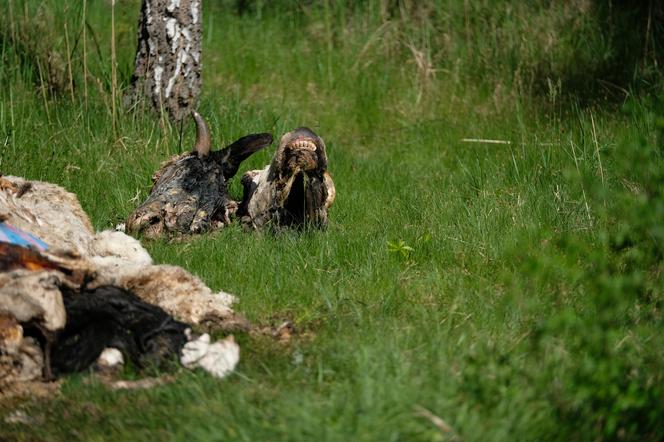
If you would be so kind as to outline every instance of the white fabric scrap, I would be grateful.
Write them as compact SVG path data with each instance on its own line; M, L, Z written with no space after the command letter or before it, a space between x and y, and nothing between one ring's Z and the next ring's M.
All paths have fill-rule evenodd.
M182 365L189 369L197 367L197 362L207 353L210 343L210 338L209 334L205 333L198 338L185 344L182 350L181 361Z
M122 354L119 349L109 347L104 349L100 355L97 360L97 365L102 368L111 369L124 364L124 359Z
M239 347L232 336L216 342L210 345L210 335L204 334L198 338L187 343L182 350L181 363L187 368L193 369L199 367L203 369L214 377L222 378L231 373L235 368L239 360Z

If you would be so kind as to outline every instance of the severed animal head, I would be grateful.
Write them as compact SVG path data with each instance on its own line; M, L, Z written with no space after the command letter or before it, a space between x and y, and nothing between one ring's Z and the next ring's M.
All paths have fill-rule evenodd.
M268 225L279 227L298 227L309 226L323 228L327 225L328 218L327 212L334 200L336 193L334 184L327 168L328 162L325 144L312 130L302 127L283 135L271 163L262 170L248 171L243 177L244 197L237 214L245 225L258 228Z
M217 151L211 151L211 138L209 129L201 116L195 110L192 114L196 124L196 143L193 151L176 156L163 163L158 171L152 177L153 187L149 196L129 217L126 224L127 230L134 233L141 233L147 237L155 237L168 233L199 233L220 228L230 222L230 217L237 208L237 203L230 198L227 189L227 181L237 173L240 163L251 155L272 143L272 134L266 133L249 135L241 138L225 148Z

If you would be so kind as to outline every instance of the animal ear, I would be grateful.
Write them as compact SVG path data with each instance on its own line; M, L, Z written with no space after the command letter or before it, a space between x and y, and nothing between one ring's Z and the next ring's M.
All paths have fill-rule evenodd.
M192 116L195 122L196 126L196 140L194 148L194 152L195 150L200 158L205 157L210 154L211 144L211 137L209 129L206 123L199 113L194 110L192 112Z
M259 151L271 144L273 140L273 136L269 133L261 133L248 135L241 138L217 153L221 162L224 176L227 180L236 174L239 167L240 163L246 159L254 153Z

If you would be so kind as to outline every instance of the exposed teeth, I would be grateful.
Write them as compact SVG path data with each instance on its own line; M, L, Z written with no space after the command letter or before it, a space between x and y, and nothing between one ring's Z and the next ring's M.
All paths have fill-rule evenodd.
M293 143L292 146L297 149L302 149L311 151L315 151L316 149L316 145L313 141L306 139L304 140L298 140Z

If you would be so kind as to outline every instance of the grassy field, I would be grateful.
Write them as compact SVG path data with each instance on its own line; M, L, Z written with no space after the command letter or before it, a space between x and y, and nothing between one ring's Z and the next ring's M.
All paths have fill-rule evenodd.
M278 135L304 124L325 139L338 194L326 232L249 233L236 226L182 243L144 242L156 261L184 266L213 287L238 294L238 309L256 324L273 325L291 319L300 333L287 344L239 333L242 356L237 372L221 382L199 372L177 371L175 384L146 391L110 392L84 374L67 378L57 399L0 405L0 419L18 407L34 419L34 425L0 423L0 440L657 440L664 438L664 337L661 311L664 300L664 108L656 97L661 88L646 53L630 84L623 84L585 2L567 2L562 6L524 6L519 2L431 2L430 8L388 8L390 2L368 1L352 8L340 2L316 2L311 6L255 2L241 14L231 2L205 2L203 95L199 110L208 120L219 147L247 133L269 131ZM114 133L110 80L110 2L88 2L88 98L84 96L80 3L9 1L3 8L0 107L0 173L55 182L76 193L98 229L110 228L125 218L150 191L150 176L162 160L193 145L193 129L188 123L180 147L177 127L161 126L157 116L119 113ZM119 87L126 86L131 75L138 1L121 1L116 4ZM267 164L274 151L274 146L251 157L240 172ZM467 138L503 139L511 144L470 143ZM603 88L601 73L616 73ZM241 190L237 177L231 191L239 198Z

